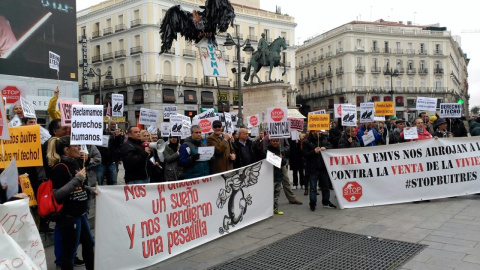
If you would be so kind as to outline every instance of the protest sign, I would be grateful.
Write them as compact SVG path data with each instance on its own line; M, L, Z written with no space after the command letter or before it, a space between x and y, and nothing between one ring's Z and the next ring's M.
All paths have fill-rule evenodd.
M170 123L166 122L162 122L161 125L161 137L169 137L170 135Z
M21 106L23 110L24 114L24 117L31 118L36 118L35 108L34 108L33 104L24 98L22 97L20 97Z
M9 128L10 140L3 140L3 147L4 151L2 154L0 162L0 168L3 168L8 165L14 157L18 168L20 167L43 166L42 152L41 147L41 141L39 125L31 125L27 126L22 126Z
M308 130L329 130L330 128L330 115L328 114L311 114L309 115L308 116Z
M22 124L21 119L17 116L19 115L14 115L13 117L8 124L8 127L18 127L22 126Z
M143 185L111 186L98 186L99 195L96 199L95 257L100 259L95 261L95 269L138 269L150 266L184 252L272 216L273 210L273 167L261 161L246 167L219 174L181 181ZM261 179L271 179L268 181L261 181Z
M35 206L38 204L37 203L33 187L30 180L28 176L29 175L25 173L25 174L18 176L19 180L22 190L22 192L26 194L29 198L29 206Z
M71 125L72 115L72 105L75 104L83 104L80 102L68 100L60 100L59 103L61 116L62 126L69 126Z
M157 127L155 125L153 125L151 126L146 130L152 135L153 134L157 134Z
M259 125L260 120L259 115L260 114L254 114L256 115L248 116L247 118L248 128L249 128Z
M159 111L157 110L148 109L144 108L140 108L139 124L150 125L157 125L157 118L158 120Z
M367 145L373 142L374 140L375 142L375 137L372 130L370 130L366 135L362 135L362 140L364 145Z
M374 116L374 121L385 121L385 116Z
M201 119L215 117L216 115L216 114L213 108L209 109L198 115L197 116L196 118Z
M299 134L297 130L292 130L291 133L291 139L294 140L298 140L300 139Z
M418 139L418 135L417 128L415 127L411 127L409 128L405 128L403 129L404 137L405 140L416 139Z
M259 127L253 127L252 126L250 135L253 136L259 136Z
M177 106L168 106L164 105L163 108L163 119L170 119L170 115L176 115L177 113Z
M41 143L42 145L51 138L51 136L48 130L44 128L41 125L40 127L40 131Z
M169 125L170 123L170 132L172 136L182 136L183 117L184 116L180 115L176 114L178 115L171 115Z
M374 103L375 107L375 112L373 113L377 116L393 115L395 114L394 107L394 103L391 101L386 101L382 102L376 102Z
M0 139L6 139L8 140L10 138L9 135L8 127L5 109L4 104L3 102L0 102ZM17 118L18 120L18 115Z
M417 97L416 104L416 110L423 111L436 111L437 98L419 97Z
M373 102L368 102L370 103L360 103L360 123L367 123L374 122L374 114L375 106Z
M204 74L204 76L215 77L228 77L226 66L226 60L224 56L224 52L218 49L210 37L206 37L199 41L196 46L198 47L199 51Z
M440 117L443 118L459 118L461 117L462 109L462 104L456 103L441 103L440 106Z
M271 108L267 108L267 119L269 134L270 138L286 138L290 137L289 125L288 116L288 111L287 107L279 107L275 108L273 107Z
M181 139L185 139L191 135L191 130L190 132L191 126L192 126L190 117L182 115L182 119L181 134Z
M212 158L214 154L215 148L214 146L206 146L204 147L200 147L198 148L198 152L200 155L198 161L208 161Z
M278 168L281 168L282 157L276 155L272 152L268 150L267 151L266 161L273 165L274 166Z
M70 145L103 145L103 105L86 105L72 104L71 140Z
M213 121L218 120L219 120L218 116L214 117L201 119L194 119L192 122L193 125L197 125L200 126L201 129L204 134L213 132Z
M304 127L304 119L300 118L288 118L288 119L290 123L290 129L293 130L303 131Z
M4 187L8 185L7 191L6 192L7 200L14 196L15 194L19 193L18 186L18 168L15 161L15 158L13 158L10 163L7 167L0 175L0 180L1 186L0 188Z
M232 124L235 128L237 125L238 120L237 113L238 112L230 112L232 121Z
M57 54L53 52L49 51L49 68L52 69L59 71L60 59L60 55Z
M124 95L122 94L112 94L112 107L113 105L112 112L112 116L117 117L123 117L124 107Z
M309 114L326 114L326 111L324 110L316 110L318 111L313 111L307 113Z
M225 127L224 132L231 134L235 131L234 130L232 123L231 115L228 113L224 113L225 121L224 123Z
M342 108L342 126L357 126L357 116L356 107L355 105L347 104L343 104L341 108Z
M1 256L0 265L0 269L19 269L20 265L24 269L36 269L47 270L47 265L46 256L42 241L29 208L29 201L26 197L25 199L13 201L6 204L0 205L0 252Z
M334 104L334 118L341 118L342 116L342 105L344 104Z
M461 138L445 138L425 140L419 140L414 143L392 144L387 146L365 147L342 149L335 149L321 152L338 200L340 208L351 208L426 200L479 193L480 191L478 168L480 164L479 156L480 150L480 143L476 137L463 137Z

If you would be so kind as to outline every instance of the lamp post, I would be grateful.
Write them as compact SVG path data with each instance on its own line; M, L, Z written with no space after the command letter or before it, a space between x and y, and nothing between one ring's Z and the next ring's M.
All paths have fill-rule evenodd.
M394 70L391 69L393 68L388 69L388 66L387 69L383 74L391 77L391 87L389 92L387 92L391 95L391 99L393 102L393 96L394 92L393 89L393 77L397 77L399 74L398 74L396 69Z
M243 126L242 107L242 95L241 90L242 86L241 75L242 71L240 57L240 48L242 47L246 47L242 50L248 54L252 53L255 49L251 46L249 38L248 40L247 38L243 44L240 41L240 37L238 34L236 38L238 42L235 42L231 35L227 32L227 37L224 45L229 51L234 45L236 48L236 52L238 64L237 76L238 90L238 117L237 124L238 128Z
M91 67L87 75L88 77L92 78L96 76L98 76L99 83L99 87L100 103L103 107L102 90L101 81L101 77L105 76L105 79L113 80L113 78L110 71L108 71L104 74L98 73L96 73Z

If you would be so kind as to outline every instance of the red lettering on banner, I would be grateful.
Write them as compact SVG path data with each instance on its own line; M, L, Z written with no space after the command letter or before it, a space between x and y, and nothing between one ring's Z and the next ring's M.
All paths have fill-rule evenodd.
M131 229L130 230L130 226L127 225L126 227L130 240L130 245L129 249L132 249L133 248L135 233L135 224L133 224Z
M191 187L187 187L186 191L182 191L177 193L172 193L170 197L171 197L171 201L172 203L171 205L172 209L176 209L177 207L188 206L192 205L194 203L198 202L198 190L196 189L192 189Z
M174 190L174 189L186 187L195 185L200 183L200 180L193 180L195 181L190 181L182 182L176 183L178 182L170 183L168 185L168 189L170 190Z
M165 190L165 186L160 184L160 185L157 186L157 189L159 194L159 198L154 200L152 200L152 210L154 214L163 213L166 209L166 201L165 197L162 196L162 192L166 191Z
M158 236L155 238L149 239L145 241L142 242L143 255L144 259L149 257L163 252L163 240L162 236Z
M145 185L126 185L125 184L124 189L126 200L127 202L129 199L129 192L131 196L132 194L133 199L135 199L138 197L145 197L146 195Z
M4 216L1 220L0 218L0 222L7 232L7 234L11 235L17 233L22 229L25 224L25 222L23 221L28 215L28 213L22 215L18 221L18 222L22 222L21 223L16 231L15 229L12 229L16 226L17 220L17 215L11 215L11 217L8 213L4 215ZM7 229L8 224L6 223L10 223L11 221L11 224L9 228Z
M476 166L480 165L480 157L478 156L474 157L471 157L455 159L458 168L459 167L465 167Z
M415 173L424 171L422 163L417 163L419 164L414 164L396 165L392 165L391 167L394 175L401 174Z
M332 157L330 157L330 166L337 165L344 165L361 164L361 161L359 156L357 155L354 156L352 155L348 156Z
M155 217L155 218L144 221L141 222L142 234L142 238L144 238L154 234L160 232L161 227L160 226L160 219L159 217Z
M212 178L210 177L206 177L208 178L203 178L202 180L204 183L212 181Z
M198 220L194 222L189 226L185 227L167 233L168 241L168 251L170 255L172 247L187 243L198 238L200 238L207 234L207 225L205 221Z

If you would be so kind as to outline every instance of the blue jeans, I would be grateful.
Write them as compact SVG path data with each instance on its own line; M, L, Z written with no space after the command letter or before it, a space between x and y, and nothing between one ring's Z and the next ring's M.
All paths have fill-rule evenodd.
M328 204L330 197L329 181L329 177L328 173L326 169L310 171L309 170L308 174L310 186L310 190L309 194L310 198L310 205L312 205L316 206L317 202L317 180L321 189L322 195L322 204L324 205Z
M126 184L126 185L139 184L146 184L150 183L150 178L145 179L147 180L136 180L130 181L127 183Z
M117 185L117 171L115 163L113 163L109 165L104 165L102 164L95 169L96 171L96 177L99 185L103 185L103 181L106 174L107 180L107 185Z
M63 249L62 244L62 240L60 232L60 228L56 223L54 231L54 251L56 259L55 260L55 264L57 265L61 265L62 259ZM76 230L76 232L75 237L77 242L76 245L75 249L74 258L78 255L76 251L78 248L79 243L80 239L80 230ZM76 218L78 219L75 219L75 225L78 229L81 224L82 220L80 218ZM87 223L88 225L88 220Z

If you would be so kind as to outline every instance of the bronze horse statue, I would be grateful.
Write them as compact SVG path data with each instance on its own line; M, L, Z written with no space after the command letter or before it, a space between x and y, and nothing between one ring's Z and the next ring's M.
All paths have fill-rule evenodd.
M270 66L269 76L269 80L272 81L271 76L273 67L277 67L283 63L280 63L281 56L280 52L283 48L284 51L287 47L287 45L284 37L278 37L269 45L267 54L265 58L266 63L263 63L262 55L258 50L253 54L249 62L244 79L246 81L250 78L250 82L253 83L253 79L255 76L258 80L258 82L262 82L258 76L257 73L263 66ZM286 74L286 68L284 64L284 70L282 76ZM252 66L253 68L253 72L250 77L250 72Z

